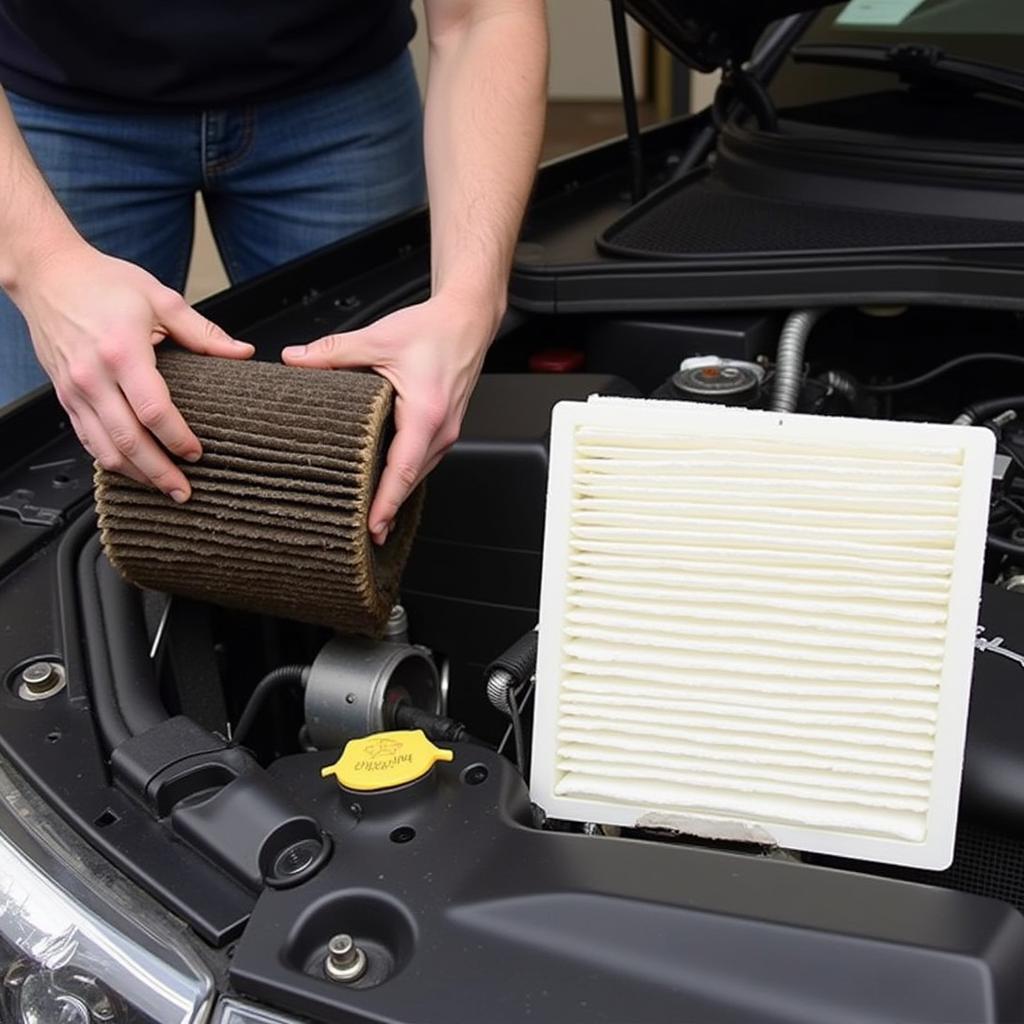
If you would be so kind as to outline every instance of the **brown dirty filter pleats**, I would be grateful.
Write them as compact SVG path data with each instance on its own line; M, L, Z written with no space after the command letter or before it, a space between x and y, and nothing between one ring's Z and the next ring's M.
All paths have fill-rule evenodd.
M390 435L393 392L389 383L375 374L293 368L271 363L241 362L197 356L168 348L157 359L174 401L203 445L203 456L196 465L180 464L192 486L192 497L184 506L127 478L97 469L96 500L103 545L112 564L135 585L240 608L328 626L343 632L380 636L397 594L400 576L410 549L422 501L422 487L403 507L383 548L373 545L367 529L368 511Z

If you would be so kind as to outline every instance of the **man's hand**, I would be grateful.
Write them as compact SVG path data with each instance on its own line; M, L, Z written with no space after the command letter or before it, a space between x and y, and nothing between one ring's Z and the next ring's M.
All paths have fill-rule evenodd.
M182 503L191 495L188 481L166 452L194 462L201 456L201 444L172 403L167 386L156 368L154 346L169 336L193 352L232 358L248 358L254 348L232 338L192 309L183 298L136 265L106 256L81 241L42 258L11 294L27 321L38 358L49 376L83 446L105 468L152 485Z
M456 440L469 398L479 375L484 356L498 326L494 309L483 316L474 311L475 304L437 296L419 304L398 311L360 330L328 336L306 346L286 347L281 356L289 365L335 369L370 367L390 381L397 392L395 417L397 430L367 522L375 544L385 542L397 511L406 498Z

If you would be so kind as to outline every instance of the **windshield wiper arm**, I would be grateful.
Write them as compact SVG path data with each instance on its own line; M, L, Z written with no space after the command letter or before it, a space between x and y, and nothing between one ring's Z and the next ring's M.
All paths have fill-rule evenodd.
M1024 74L1004 67L950 56L940 48L913 43L886 46L843 44L809 44L798 47L792 52L795 62L859 68L899 74L901 80L911 85L941 84L972 94L985 93L1024 102Z

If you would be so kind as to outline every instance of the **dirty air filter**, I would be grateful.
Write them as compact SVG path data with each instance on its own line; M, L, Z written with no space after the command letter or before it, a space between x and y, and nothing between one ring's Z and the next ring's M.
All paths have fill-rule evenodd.
M160 352L158 363L175 402L203 445L203 457L196 465L181 465L192 485L193 497L183 505L119 475L97 470L96 499L103 542L109 558L125 577L139 586L327 626L347 632L379 636L393 604L418 517L421 495L414 495L399 514L384 548L374 547L366 527L367 514L388 439L393 393L389 383L373 374L291 368L277 364L213 359L171 350Z
M532 788L534 800L553 818L666 828L707 837L745 840L860 859L939 869L950 863L954 838L993 455L993 436L985 429L791 415L686 403L596 399L557 406L554 419L543 575Z

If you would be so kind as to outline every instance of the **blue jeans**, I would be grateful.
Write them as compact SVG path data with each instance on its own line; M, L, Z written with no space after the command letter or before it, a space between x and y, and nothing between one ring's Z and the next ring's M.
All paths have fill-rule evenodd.
M425 199L420 96L408 52L381 70L342 85L259 105L183 114L129 115L79 112L8 95L15 117L39 167L62 205L83 236L103 252L138 263L175 290L183 289L192 249L195 193L202 193L217 246L231 280L234 284L418 205ZM0 407L46 380L34 357L24 321L11 302L0 292Z

